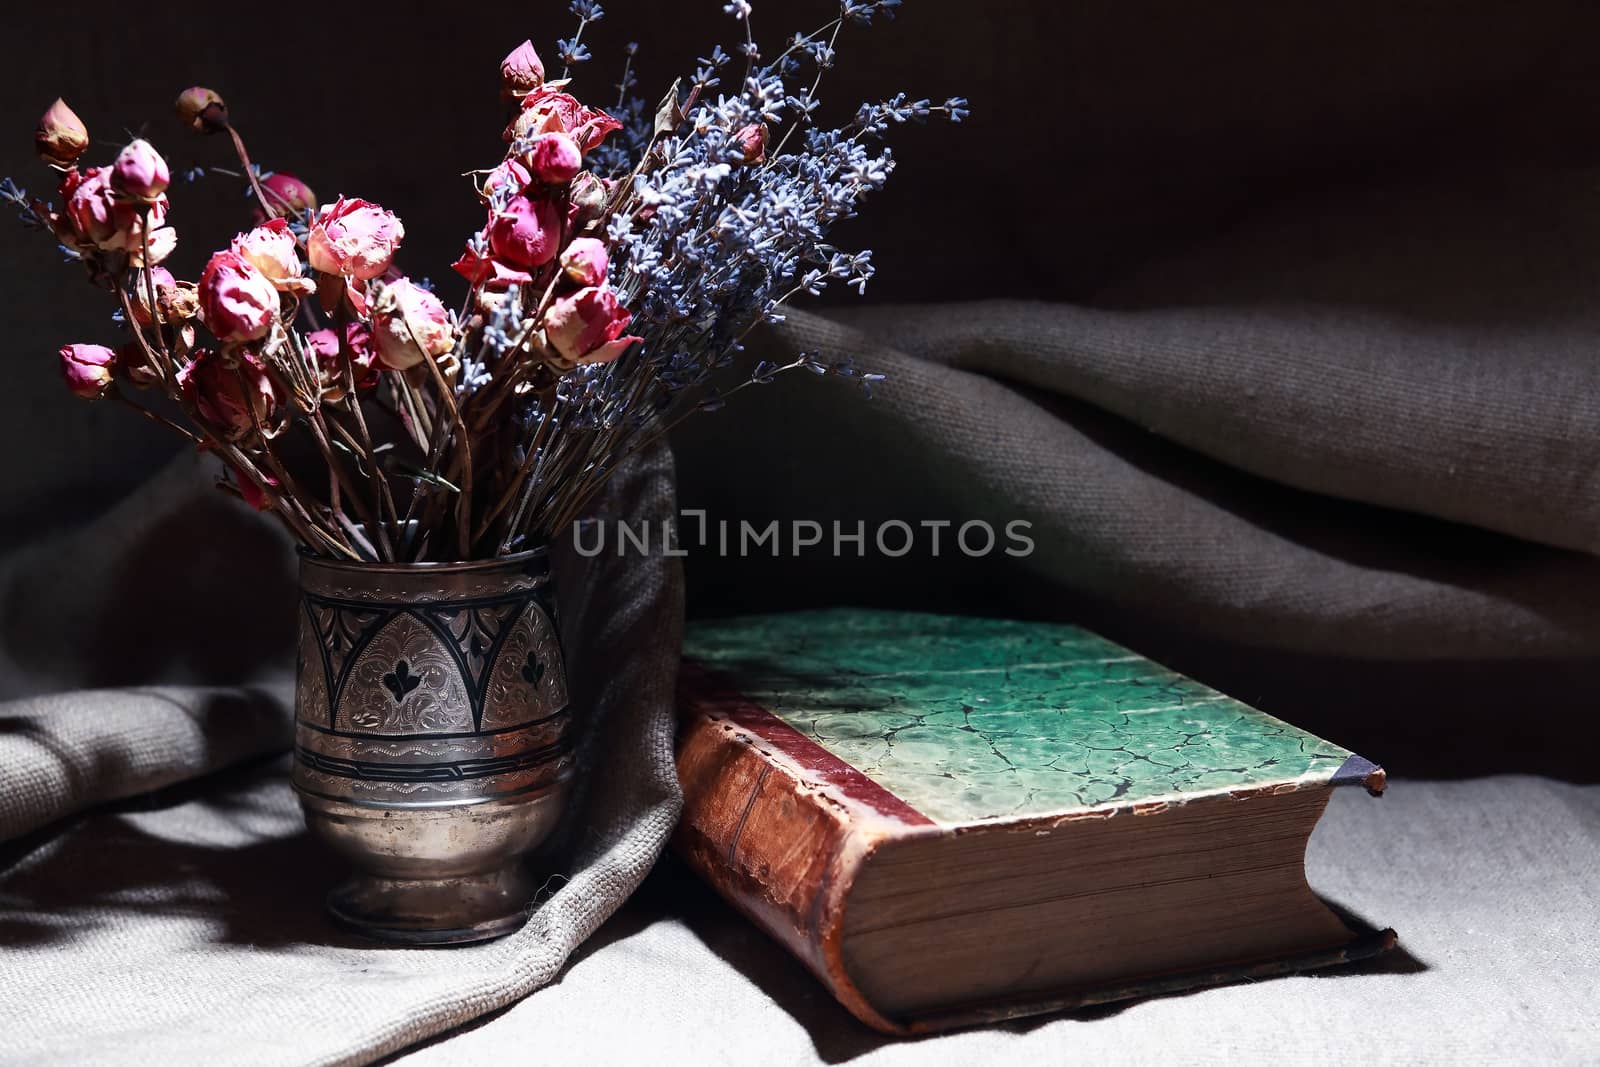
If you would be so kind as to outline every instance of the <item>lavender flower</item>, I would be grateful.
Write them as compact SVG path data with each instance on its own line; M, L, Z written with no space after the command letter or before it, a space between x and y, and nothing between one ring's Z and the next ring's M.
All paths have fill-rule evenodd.
M882 139L894 127L943 115L957 122L966 115L966 101L955 97L940 105L903 94L862 106L849 124L833 129L816 126L821 75L835 64L840 27L892 16L899 0L842 0L836 18L816 31L791 35L773 61L762 63L751 25L752 5L734 0L723 9L740 23L746 38L737 50L749 65L733 92L720 92L733 57L720 46L697 62L687 99L664 101L663 115L687 107L681 122L649 122L657 110L626 94L619 111L624 130L591 157L597 169L622 182L604 233L611 250L611 284L634 315L630 328L644 343L607 366L581 367L558 382L551 401L529 400L522 414L536 439L533 476L511 527L517 537L527 521L561 529L593 488L575 492L552 475L563 470L561 449L585 434L598 434L613 447L622 432L626 447L595 451L579 463L579 482L594 486L627 455L691 412L715 410L743 386L768 383L785 371L802 369L852 382L869 392L884 376L860 373L847 361L826 364L808 353L783 366L761 360L743 383L724 391L713 384L743 349L743 340L755 325L783 321L782 307L797 294L815 295L838 283L862 293L874 273L870 251L843 251L828 241L832 225L854 216L867 196L884 186L895 163ZM763 144L774 129L779 134L776 149L752 161L748 145Z

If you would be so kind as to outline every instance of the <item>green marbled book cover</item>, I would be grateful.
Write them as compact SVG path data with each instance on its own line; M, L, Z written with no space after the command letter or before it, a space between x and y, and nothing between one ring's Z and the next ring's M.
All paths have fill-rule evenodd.
M837 609L706 621L690 626L684 654L802 735L939 825L950 827L1147 804L1178 803L1217 793L1351 783L1381 791L1383 772L1366 760L1076 626L899 612Z

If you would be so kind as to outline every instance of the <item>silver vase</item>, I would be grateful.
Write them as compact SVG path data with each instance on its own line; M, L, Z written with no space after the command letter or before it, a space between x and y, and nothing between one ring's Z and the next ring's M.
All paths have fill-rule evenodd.
M451 944L490 939L519 927L530 908L535 888L522 858L550 835L562 813L573 768L574 734L551 592L548 554L543 549L493 560L459 564L346 564L306 558L302 561L294 781L310 830L352 864L356 874L329 894L328 909L338 923L373 938L415 944Z

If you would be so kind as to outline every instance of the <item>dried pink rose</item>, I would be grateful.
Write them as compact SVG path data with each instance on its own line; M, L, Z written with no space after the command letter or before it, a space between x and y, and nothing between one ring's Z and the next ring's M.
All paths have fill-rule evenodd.
M522 193L532 180L532 175L525 165L513 158L504 161L488 173L482 185L481 198L487 203L501 196L512 196Z
M327 398L336 402L346 396L343 360L338 334L333 329L323 329L307 334L307 341L316 358L321 382ZM370 389L377 384L382 367L378 365L371 332L366 324L358 322L346 323L344 330L355 387L359 391Z
M64 168L72 166L87 148L89 141L88 132L83 122L62 99L58 98L38 121L35 136L36 150L43 161L55 167Z
M74 395L87 399L96 399L104 395L112 385L118 361L117 352L105 346L89 344L71 344L61 348L59 352L62 375L69 389Z
M282 398L256 356L247 352L232 362L212 349L196 350L192 361L178 371L177 382L184 396L208 426L229 441L237 441L253 435L258 424L270 432L274 418L281 405Z
M65 217L78 243L101 250L127 253L136 265L142 265L145 249L144 218L147 213L151 230L149 244L151 264L158 263L170 253L176 242L176 232L164 225L167 208L167 198L159 196L147 203L136 204L120 199L113 190L108 169L90 167L81 172L69 170L60 186L65 201Z
M233 238L229 250L247 261L263 274L277 290L305 296L315 290L314 284L303 275L295 238L284 218L274 218L268 222Z
M555 257L560 236L560 219L554 203L547 199L516 196L507 201L505 208L494 215L487 228L489 244L494 256L513 268L528 270L544 265Z
M581 286L589 287L602 285L607 277L608 260L605 243L594 238L575 238L561 254L561 266L566 275Z
M570 94L544 85L523 98L522 111L503 135L507 141L539 134L558 132L571 136L581 152L586 154L594 149L612 132L622 128L622 124L603 111L586 107Z
M316 211L318 203L314 193L309 186L295 176L282 172L276 172L260 178L261 190L277 214L308 216ZM258 203L255 209L255 221L258 226L269 218Z
M544 68L531 40L525 40L507 55L499 68L504 90L511 94L521 94L537 89L544 83Z
M216 337L223 342L240 342L264 337L279 314L279 294L269 279L250 262L233 251L213 253L203 272L198 286L201 319Z
M114 239L119 232L118 221L119 208L125 212L129 210L126 205L118 205L112 195L107 175L100 167L90 167L80 171L70 171L64 176L60 189L65 201L64 211L77 237L85 243L98 248Z
M529 168L538 179L546 184L561 185L571 181L582 168L582 155L573 139L565 133L553 132L540 136L528 154Z
M340 198L335 203L322 209L311 228L307 239L308 255L312 268L323 273L342 275L361 281L378 277L388 269L405 233L402 223L394 214L364 200Z
M403 278L384 286L373 306L371 327L373 340L379 360L389 369L402 370L419 364L427 357L441 358L453 349L455 341L454 320L436 295Z
M613 291L603 287L589 287L554 301L546 314L544 327L547 339L565 364L604 363L614 359L641 337L621 336L631 320L631 313L622 308Z
M141 201L153 200L166 190L171 181L167 163L149 142L142 139L136 139L124 147L111 167L110 184L115 191L125 197Z
M175 229L168 225L152 230L147 249L130 253L130 263L135 266L143 266L146 260L152 265L160 263L168 257L176 247L177 237Z
M740 150L743 156L743 162L747 164L756 164L764 161L768 140L768 131L765 123L754 123L741 129L734 134L732 141Z

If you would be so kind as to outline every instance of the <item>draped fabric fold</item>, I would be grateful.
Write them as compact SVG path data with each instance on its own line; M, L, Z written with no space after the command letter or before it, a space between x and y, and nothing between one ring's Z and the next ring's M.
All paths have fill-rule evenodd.
M28 639L8 644L7 690L30 693L73 671L114 687L23 697L0 705L0 842L0 921L0 1063L165 1064L203 1062L282 1064L366 1063L510 1004L553 979L572 951L621 905L655 862L682 804L671 760L673 697L682 623L682 591L676 558L582 558L560 545L555 558L558 603L573 703L586 718L572 818L562 850L539 860L551 876L526 927L499 942L446 951L378 947L335 930L320 911L339 866L306 836L281 760L261 760L288 745L291 694L282 674L291 665L292 555L283 539L210 487L211 473L184 457L137 497L71 536L17 553L5 593L6 629ZM75 643L73 633L128 609L123 581L63 581L65 549L94 561L91 574L107 580L170 565L190 572L112 638ZM604 513L658 524L672 512L671 458L661 447L618 475L602 506ZM246 662L208 663L207 648L224 657L245 634L225 627L259 609L285 631L260 634ZM277 605L240 601L250 576L288 583ZM201 678L218 669L234 673L236 685L149 685L146 674ZM227 528L236 519L257 539Z
M690 567L697 611L762 610L786 603L863 602L1062 617L1090 601L1222 641L1335 656L1398 660L1587 658L1600 653L1600 425L1600 280L1592 250L1600 244L1594 167L1500 167L1289 190L1244 210L1224 229L1153 254L1074 303L1004 300L792 310L781 327L750 340L750 356L783 363L803 350L886 375L872 399L834 379L749 389L715 415L677 434L682 504L716 523L866 525L868 551L781 551L710 564L711 581ZM980 522L1002 530L1012 520L1030 523L1032 553L972 558L920 531L911 552L892 558L871 543L883 522Z

